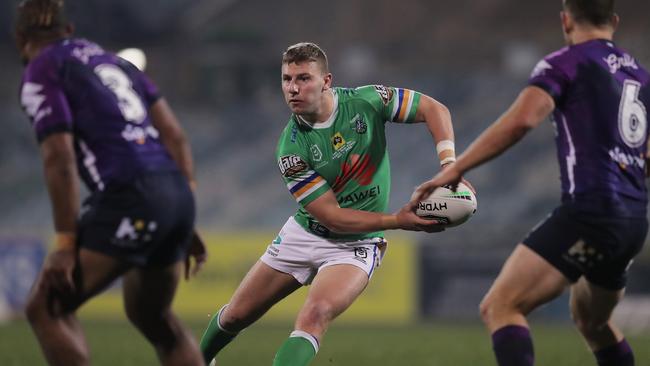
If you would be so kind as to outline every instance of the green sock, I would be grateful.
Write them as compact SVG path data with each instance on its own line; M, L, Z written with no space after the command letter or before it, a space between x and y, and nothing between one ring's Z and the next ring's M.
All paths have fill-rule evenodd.
M224 305L215 316L213 316L200 341L200 348L206 364L209 364L214 357L229 343L237 336L238 332L230 332L223 329L219 323L219 319L221 314L227 305Z
M299 331L294 331L286 341L282 345L276 354L273 362L273 366L307 366L315 356L318 350L318 342L316 338L307 332Z

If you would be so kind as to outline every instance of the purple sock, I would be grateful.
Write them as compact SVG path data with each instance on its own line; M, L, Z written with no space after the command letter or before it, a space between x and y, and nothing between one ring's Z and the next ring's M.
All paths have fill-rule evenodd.
M622 341L616 344L599 350L594 352L597 361L599 366L634 366L634 356L631 348L624 338Z
M533 366L534 362L534 354L532 341L528 328L522 326L510 325L499 329L492 334L493 349L499 366Z

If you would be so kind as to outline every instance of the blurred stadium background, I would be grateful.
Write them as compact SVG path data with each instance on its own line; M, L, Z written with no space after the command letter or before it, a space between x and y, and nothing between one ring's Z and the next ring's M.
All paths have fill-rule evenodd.
M558 15L562 1L466 0L342 1L236 0L68 1L68 10L79 35L95 40L111 51L137 46L147 53L147 71L175 109L192 141L198 180L199 227L210 244L211 256L204 272L195 280L183 285L175 303L180 313L199 333L211 312L226 301L244 274L296 207L279 178L274 158L275 142L289 115L280 91L279 72L281 53L290 44L306 40L318 42L328 53L335 86L353 86L378 83L421 90L446 104L451 109L459 152L506 108L526 82L529 73L539 58L563 45ZM558 172L553 142L553 127L549 121L497 161L474 171L467 177L478 190L479 211L468 224L436 235L404 235L390 232L391 245L382 268L364 296L336 324L316 364L395 365L491 364L489 340L478 326L477 304L511 249L559 200ZM4 131L0 136L0 314L0 365L39 364L43 362L20 314L22 303L46 250L52 231L49 205L43 182L37 144L17 101L21 68L11 37L15 0L0 2L0 110ZM433 142L424 126L390 126L387 131L393 166L392 211L407 201L414 187L438 171ZM146 350L142 360L133 355L124 365L153 363L153 354L122 320L119 284L88 306L83 312L99 364L114 364L108 344L124 339L122 346ZM558 365L591 364L591 357L569 325L565 297L540 310L533 319L547 339L539 353L548 352L544 363ZM236 365L258 364L255 354L267 361L289 330L301 299L301 294L275 309L246 337L259 348L254 352L237 342L225 355ZM631 332L633 345L650 340L650 254L646 248L632 268L628 295L615 316ZM650 2L643 0L619 0L617 7L622 19L616 41L649 67ZM372 339L390 344L408 336L409 341L395 346L391 357L376 355ZM573 361L556 356L577 348L580 352ZM642 365L650 361L650 353L636 355ZM345 358L348 353L361 354L355 358ZM26 349L15 352L17 342ZM553 323L550 331L540 324ZM267 345L260 337L274 339ZM445 341L452 334L457 341Z

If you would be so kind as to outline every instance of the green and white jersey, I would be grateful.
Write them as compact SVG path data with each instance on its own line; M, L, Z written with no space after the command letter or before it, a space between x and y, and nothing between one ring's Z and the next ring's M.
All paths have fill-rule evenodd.
M334 102L334 111L327 121L312 125L295 115L291 117L279 140L276 153L281 174L290 192L301 206L294 217L301 226L316 235L337 239L355 240L373 237L383 237L383 232L348 234L339 234L331 232L308 213L304 207L330 189L334 192L340 207L375 212L383 212L387 209L390 190L390 168L386 145L385 121L409 123L414 121L421 94L412 90L375 85L356 88L333 88Z

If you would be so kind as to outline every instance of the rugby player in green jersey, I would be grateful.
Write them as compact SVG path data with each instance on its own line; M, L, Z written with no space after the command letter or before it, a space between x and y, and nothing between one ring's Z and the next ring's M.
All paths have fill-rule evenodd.
M432 232L441 230L439 223L415 216L415 205L407 205L394 215L386 214L390 187L390 167L386 148L385 121L404 123L425 122L435 140L441 165L455 161L453 129L449 109L430 97L411 90L379 86L368 86L351 89L331 87L332 79L324 52L314 43L299 43L288 48L282 58L282 88L286 102L293 113L279 140L277 154L279 169L288 189L300 206L296 214L289 218L277 237L243 280L231 299L212 319L201 340L201 348L206 362L210 362L220 350L242 330L261 317L276 303L302 286L312 284L308 296L297 317L294 330L276 354L273 365L292 366L309 364L317 352L323 336L330 322L349 307L366 287L386 248L383 230L397 229Z

